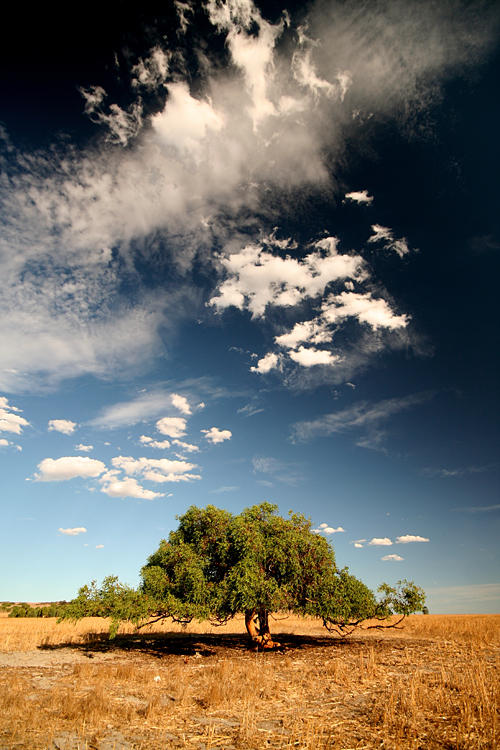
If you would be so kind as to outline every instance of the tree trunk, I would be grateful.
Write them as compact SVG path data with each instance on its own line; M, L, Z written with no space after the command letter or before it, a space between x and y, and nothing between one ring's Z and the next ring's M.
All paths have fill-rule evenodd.
M245 611L245 623L248 634L258 650L263 650L279 648L281 644L272 640L269 625L269 614L267 610L262 608L258 610L254 609Z

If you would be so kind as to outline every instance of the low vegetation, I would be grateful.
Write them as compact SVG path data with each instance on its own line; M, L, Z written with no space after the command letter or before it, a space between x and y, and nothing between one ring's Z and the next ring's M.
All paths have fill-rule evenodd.
M500 616L427 616L409 616L403 630L359 630L348 640L326 634L319 619L292 617L274 621L274 629L283 645L281 650L259 653L250 652L246 646L244 617L239 615L223 627L194 622L186 628L171 622L158 623L137 633L131 625L122 625L114 642L108 639L109 621L95 617L57 625L55 619L15 619L0 616L0 747L116 750L174 748L241 748L260 750L266 748L382 748L400 750L423 748L494 748L499 745L498 726Z

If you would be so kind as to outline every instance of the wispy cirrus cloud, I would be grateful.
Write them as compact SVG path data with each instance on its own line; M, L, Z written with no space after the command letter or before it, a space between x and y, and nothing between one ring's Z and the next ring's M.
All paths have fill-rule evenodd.
M415 407L428 401L434 394L430 392L425 392L384 400L374 403L370 403L366 401L361 401L351 406L333 413L326 414L313 420L300 421L292 426L291 438L295 441L306 441L318 436L325 436L336 433L340 433L369 428L370 429L394 415Z

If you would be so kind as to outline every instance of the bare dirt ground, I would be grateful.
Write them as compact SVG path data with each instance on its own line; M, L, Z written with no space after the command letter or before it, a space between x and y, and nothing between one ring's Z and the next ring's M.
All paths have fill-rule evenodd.
M396 750L410 748L498 748L498 720L500 616L411 617L405 630L361 631L346 641L329 636L317 622L294 618L274 624L284 648L274 653L251 653L240 621L218 630L204 623L184 631L171 624L138 634L127 628L111 643L105 636L106 621L92 620L59 625L52 620L0 620L0 750L19 748L120 750L170 748L244 748L259 750L263 748L384 748Z

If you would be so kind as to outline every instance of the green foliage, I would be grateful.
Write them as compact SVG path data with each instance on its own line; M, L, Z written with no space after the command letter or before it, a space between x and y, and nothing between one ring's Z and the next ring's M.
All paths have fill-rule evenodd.
M114 633L120 620L129 620L138 624L150 618L160 619L169 617L184 624L194 619L223 623L238 613L285 611L322 618L327 628L344 634L367 618L384 619L393 614L407 615L423 607L424 592L411 582L401 581L396 589L384 584L378 589L384 596L378 602L372 591L345 569L337 569L333 550L325 538L312 532L310 522L303 515L290 512L288 518L279 517L275 504L261 503L235 515L210 505L205 508L191 507L179 519L179 525L149 558L141 572L142 582L138 590L125 586L112 576L105 579L99 588L95 581L79 590L78 597L66 607L63 618L78 619L85 616L111 617Z
M63 616L65 610L69 603L61 601L38 607L34 607L27 603L21 603L17 604L11 603L6 603L0 608L9 612L8 616L14 618L53 617L59 618Z

